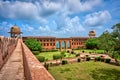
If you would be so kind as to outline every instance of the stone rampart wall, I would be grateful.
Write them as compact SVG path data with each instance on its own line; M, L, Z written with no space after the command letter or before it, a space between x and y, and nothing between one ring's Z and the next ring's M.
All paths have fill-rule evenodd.
M23 52L22 50L23 56L23 61L24 69L26 80L55 80L51 75L44 67L37 59L28 48L22 41L22 45L21 43L22 47Z
M7 38L3 36L0 36L0 70L2 67L6 62L12 53L15 48L17 44L18 39L16 38Z

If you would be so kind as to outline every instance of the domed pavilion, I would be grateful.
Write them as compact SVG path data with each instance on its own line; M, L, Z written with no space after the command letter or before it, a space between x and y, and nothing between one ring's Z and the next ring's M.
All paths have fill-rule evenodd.
M11 26L10 32L9 32L11 37L14 38L21 37L22 32L21 31L19 27L15 24L12 28Z
M95 31L93 30L89 31L89 34L88 34L90 38L94 38L96 35Z

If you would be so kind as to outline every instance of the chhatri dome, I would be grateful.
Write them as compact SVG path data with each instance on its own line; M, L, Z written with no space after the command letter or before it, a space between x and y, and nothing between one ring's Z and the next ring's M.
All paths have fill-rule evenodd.
M91 38L96 36L96 34L94 30L90 30L92 31L89 31L89 37Z
M19 27L15 24L15 25L11 27L10 32L9 32L11 37L13 38L20 37L21 32L22 33Z

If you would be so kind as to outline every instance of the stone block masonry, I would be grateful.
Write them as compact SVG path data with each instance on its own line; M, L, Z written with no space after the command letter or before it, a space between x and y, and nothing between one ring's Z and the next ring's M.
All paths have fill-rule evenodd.
M21 43L19 42L21 42L19 39L17 45L15 49L11 55L8 59L6 63L5 62L5 66L4 64L2 68L0 71L0 80L25 80L24 74L23 59L22 52Z
M40 63L37 59L28 48L22 41L21 46L22 44L22 48L23 52L22 50L23 56L23 58L24 62L23 60L24 66L24 68L26 80L55 80L51 75L44 67L42 64L43 63Z

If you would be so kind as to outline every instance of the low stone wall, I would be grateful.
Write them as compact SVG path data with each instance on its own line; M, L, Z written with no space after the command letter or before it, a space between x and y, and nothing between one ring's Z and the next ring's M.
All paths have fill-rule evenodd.
M18 39L16 38L7 38L3 36L0 36L0 70L2 67L6 62L12 53L15 48L17 44Z
M51 75L44 67L37 59L28 48L22 41L21 46L22 44L23 55L23 59L24 69L26 80L55 80Z

